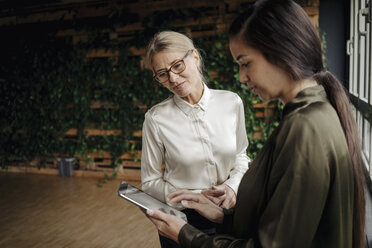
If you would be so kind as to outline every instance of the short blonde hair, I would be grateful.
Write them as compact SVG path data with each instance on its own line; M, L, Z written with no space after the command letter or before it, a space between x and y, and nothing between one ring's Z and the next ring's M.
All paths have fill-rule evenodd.
M172 31L163 31L155 34L151 41L149 43L147 47L145 59L144 64L147 69L153 70L152 65L152 59L154 55L158 53L163 51L176 52L182 52L186 53L190 50L196 50L199 55L199 63L198 67L200 76L203 82L206 82L202 73L204 68L203 64L203 60L199 51L194 45L193 41L187 36L178 32Z

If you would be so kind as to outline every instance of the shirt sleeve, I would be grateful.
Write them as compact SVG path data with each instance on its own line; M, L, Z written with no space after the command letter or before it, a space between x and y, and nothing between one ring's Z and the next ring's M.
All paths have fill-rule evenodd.
M287 126L285 130L281 132L280 142L276 144L276 148L268 187L267 191L268 197L264 208L259 210L258 237L253 237L249 239L241 239L228 235L217 235L210 237L202 233L189 225L185 225L181 230L178 238L182 247L254 247L306 247L311 243L320 221L327 198L330 182L329 160L324 147L325 141L307 121L297 121ZM247 201L250 196L245 196ZM234 212L238 215L237 208ZM244 209L238 210L244 212Z
M261 244L264 247L286 247L305 247L311 243L318 227L326 203L332 176L330 169L331 160L332 160L330 149L326 144L332 144L318 128L323 123L316 123L316 120L311 120L303 115L298 115L287 121L278 137L273 159L272 170L268 184L268 190L269 198L267 203L267 207L263 210L259 225L259 236Z
M216 233L225 234L229 234L232 232L233 228L233 219L235 210L234 207L233 208L227 209L223 208L224 217L223 219L223 223L219 224L220 223L216 223Z
M230 235L216 235L211 237L188 224L185 224L182 228L178 237L178 242L179 240L180 247L187 248L225 248L240 247L249 248L260 247L255 245L253 239L250 240L238 239Z
M145 116L145 120L143 124L142 135L142 144L141 167L141 172L142 190L163 202L166 202L165 191L165 187L166 183L163 179L162 166L164 158L164 147L159 137L157 125L150 112L147 112Z
M238 101L237 106L236 138L236 142L237 152L235 160L235 165L230 172L229 177L224 183L233 189L236 194L241 180L248 168L248 163L250 162L250 158L247 155L246 151L248 146L248 142L245 124L245 120L244 107L243 103L240 97L236 95Z

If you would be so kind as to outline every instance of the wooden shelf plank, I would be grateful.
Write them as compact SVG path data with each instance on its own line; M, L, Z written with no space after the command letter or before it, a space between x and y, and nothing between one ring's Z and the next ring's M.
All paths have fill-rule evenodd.
M88 136L94 136L115 135L119 135L121 134L121 130L116 129L112 130L97 129L87 128L86 128L82 131ZM72 128L64 133L64 135L69 136L76 136L77 134L77 130L76 128Z

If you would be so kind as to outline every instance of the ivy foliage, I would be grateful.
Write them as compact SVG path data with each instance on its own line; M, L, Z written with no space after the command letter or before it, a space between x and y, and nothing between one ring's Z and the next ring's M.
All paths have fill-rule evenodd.
M13 26L2 28L8 35L4 37L0 68L0 150L1 166L5 167L13 160L30 161L36 157L42 158L42 161L62 154L66 156L83 156L91 152L108 151L112 154L112 167L121 164L120 156L131 149L141 149L141 143L133 144L129 142L133 137L133 132L141 129L146 109L161 101L171 94L166 89L154 81L150 72L141 68L141 57L133 54L130 49L132 47L143 48L156 32L164 30L186 31L170 26L170 20L181 20L187 17L200 16L195 10L184 10L155 13L142 21L143 30L135 32L128 41L109 39L107 33L99 32L103 28L125 25L122 18L127 24L136 19L119 8L115 8L103 27L77 26L75 30L84 29L89 33L88 40L75 45L70 37L60 37L49 27L45 29ZM204 51L205 72L210 88L229 90L238 93L244 102L247 134L250 143L247 155L253 158L274 128L278 125L279 111L275 111L270 120L254 117L257 110L252 105L261 101L238 81L238 66L234 64L228 48L228 38L224 33L195 39L195 44ZM117 52L118 56L110 58L87 58L86 54L94 48L104 48L108 51ZM87 128L107 130L121 130L118 135L90 136L85 132ZM63 134L71 129L77 129L76 137ZM255 139L253 135L256 131L261 132L262 139ZM278 102L274 102L275 110L280 110L281 106ZM99 107L93 107L96 103L100 103Z

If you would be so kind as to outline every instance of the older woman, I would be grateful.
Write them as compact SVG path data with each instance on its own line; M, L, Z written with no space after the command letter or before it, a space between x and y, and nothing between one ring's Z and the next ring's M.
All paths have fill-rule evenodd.
M163 202L169 203L168 194L180 189L193 192L201 192L219 206L229 209L235 205L237 189L243 175L248 168L249 159L246 154L248 143L246 134L243 104L238 95L228 91L208 89L202 74L202 58L191 40L185 35L171 31L164 31L156 34L148 46L146 59L148 68L152 70L155 79L174 94L162 102L154 106L146 113L143 128L143 136L141 165L142 189L149 194ZM215 230L215 224L200 216L196 211L188 209L184 211L188 218L188 222L208 234L213 234ZM177 244L160 236L162 247L177 247ZM180 204L174 206L182 209ZM161 167L165 164L164 173Z

